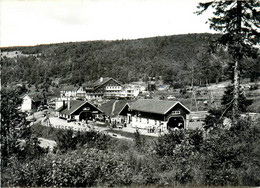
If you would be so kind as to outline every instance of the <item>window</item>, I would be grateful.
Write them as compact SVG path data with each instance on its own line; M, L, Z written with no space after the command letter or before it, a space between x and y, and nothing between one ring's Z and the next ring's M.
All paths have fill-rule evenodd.
M180 111L172 111L172 114L180 114Z

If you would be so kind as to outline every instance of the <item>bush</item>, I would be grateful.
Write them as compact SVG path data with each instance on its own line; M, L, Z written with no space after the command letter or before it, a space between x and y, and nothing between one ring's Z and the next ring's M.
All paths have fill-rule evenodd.
M74 132L71 130L67 130L67 131L57 135L57 140L56 138L57 145L56 149L62 152L65 152L69 150L76 150L76 149L81 147L86 144L88 147L93 148L101 149L102 150L107 149L107 148L110 143L110 138L112 138L108 136L103 133L98 132L94 131L84 132Z
M142 151L145 143L145 138L142 136L141 135L137 129L135 133L134 132L134 137L135 145L138 151Z
M34 159L27 163L19 163L15 159L13 163L10 163L8 168L4 170L3 175L2 185L5 186L45 186L72 187L80 187L104 185L106 186L119 185L129 185L131 182L132 172L128 163L124 160L124 156L117 153L113 153L95 149L87 149L82 152L74 152L61 155L51 155L38 159Z
M176 131L171 131L167 134L162 135L158 138L158 142L155 143L155 147L156 153L160 156L173 156L176 145L181 144L184 139L185 135L183 130L180 130Z
M30 158L27 160L18 160L14 157L10 158L6 167L2 169L2 186L32 186L36 187L43 186L75 187L98 186L124 186L131 185L142 186L154 184L173 186L180 185L227 185L256 186L260 184L259 172L260 170L260 131L259 122L254 127L250 122L241 120L237 125L230 128L230 130L222 129L214 129L208 132L207 136L203 137L203 132L200 130L182 130L171 132L160 136L156 142L153 140L147 140L140 151L136 146L136 143L124 140L110 139L106 140L106 136L100 133L75 133L66 132L67 136L61 143L72 141L77 150L68 149L62 153L51 154ZM32 141L31 149L35 149L36 144Z
M205 168L204 179L205 177L204 184L211 185L247 185L254 186L259 185L260 181L259 177L255 176L255 172L259 172L260 170L259 160L260 156L260 146L259 148L260 140L260 131L258 127L253 127L250 122L240 121L237 125L233 127L229 130L216 130L209 135L203 146L203 151L202 155L204 159ZM248 179L249 175L251 177Z

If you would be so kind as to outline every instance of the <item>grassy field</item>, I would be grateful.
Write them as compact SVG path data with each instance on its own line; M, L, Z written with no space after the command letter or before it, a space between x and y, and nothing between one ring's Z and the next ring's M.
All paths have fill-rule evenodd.
M57 139L57 135L62 133L66 132L66 130L53 128L54 127L50 127L42 126L39 122L38 124L33 124L35 125L31 126L32 135L33 134L38 137L41 137L46 139L55 140Z

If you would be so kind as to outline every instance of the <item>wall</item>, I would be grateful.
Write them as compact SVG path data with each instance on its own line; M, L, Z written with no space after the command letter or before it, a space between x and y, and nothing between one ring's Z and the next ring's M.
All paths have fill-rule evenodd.
M189 117L190 115L188 113L181 105L177 104L176 106L169 111L166 115L166 119L167 123L169 119L171 117L177 117L182 116L184 119L184 127L185 129L189 127ZM181 113L177 114L175 113L179 111L179 112Z
M24 111L30 111L32 108L32 102L31 98L27 95L23 98L22 106L21 104L21 110Z
M62 106L63 106L63 100L59 99L58 98L55 102L55 110L56 110ZM65 101L65 100L64 99L64 101Z
M147 129L151 128L155 128L156 131L159 131L159 128L161 131L165 131L166 129L167 122L163 121L156 120L152 119L142 118L134 116L132 118L131 126L134 128Z
M67 98L72 97L73 99L76 98L77 92L75 91L61 91L60 93L60 97L63 98Z

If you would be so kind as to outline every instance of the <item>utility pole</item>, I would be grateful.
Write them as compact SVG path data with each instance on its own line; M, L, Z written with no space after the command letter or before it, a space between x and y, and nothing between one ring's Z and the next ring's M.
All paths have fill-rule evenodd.
M192 94L190 106L191 109L192 105L193 100L194 100L196 108L196 111L198 111L198 107L196 97L196 91L194 91L193 87L192 89Z

